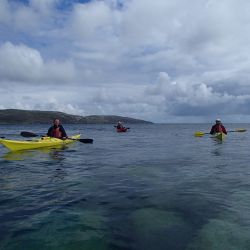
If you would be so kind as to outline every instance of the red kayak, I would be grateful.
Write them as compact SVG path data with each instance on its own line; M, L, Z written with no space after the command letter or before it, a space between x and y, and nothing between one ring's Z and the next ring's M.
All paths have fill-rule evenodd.
M117 132L127 132L128 128L122 127L124 128L117 128Z

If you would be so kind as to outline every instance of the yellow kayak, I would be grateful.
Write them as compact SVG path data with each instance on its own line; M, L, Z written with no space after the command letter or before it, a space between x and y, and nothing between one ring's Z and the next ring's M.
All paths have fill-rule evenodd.
M27 150L40 148L47 147L51 147L69 144L69 143L76 142L73 139L80 139L80 134L73 136L71 136L72 139L68 139L62 140L57 138L49 137L42 137L39 139L25 141L15 140L4 139L0 139L0 144L4 145L6 147L11 151Z
M225 140L226 136L227 135L222 132L218 133L216 133L211 136L216 139L221 141Z

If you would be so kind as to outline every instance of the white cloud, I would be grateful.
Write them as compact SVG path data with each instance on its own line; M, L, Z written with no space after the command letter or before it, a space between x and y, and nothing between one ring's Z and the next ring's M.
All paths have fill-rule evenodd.
M181 116L193 116L191 115L207 116L205 115L211 116L217 113L221 115L236 115L241 112L249 115L250 113L246 107L247 107L250 101L250 92L243 94L231 94L227 93L227 90L224 86L223 92L218 91L214 90L212 86L209 86L204 83L196 83L187 81L179 80L176 81L170 78L167 73L161 72L155 84L152 86L146 88L145 93L153 98L162 100L162 103L156 103L164 114L168 115Z
M250 57L249 36L250 18L248 12L250 5L247 1L222 0L218 2L214 0L175 1L167 0L128 0L120 1L110 0L75 3L69 8L63 9L65 2L60 0L31 0L26 5L16 1L11 2L3 0L0 3L0 23L1 27L0 46L0 85L6 86L10 83L16 86L23 86L28 83L33 86L42 85L44 93L48 84L55 96L55 103L48 101L49 105L44 104L44 108L62 108L73 111L80 110L96 113L117 113L161 120L170 118L179 120L181 116L188 116L193 120L195 116L210 115L219 107L226 114L234 116L238 113L248 113L247 108L250 92ZM71 98L65 98L63 102L60 97L69 86L74 87L74 91L69 91ZM38 107L34 97L29 100L29 106ZM16 100L20 105L24 102L16 92ZM58 95L58 85L62 89Z
M103 34L108 35L112 28L112 16L113 14L111 9L104 2L100 1L92 2L86 4L76 4L73 11L72 16L72 26L76 36L87 40L92 38L101 37ZM105 36L101 38L105 40Z
M24 45L14 45L8 42L0 46L0 79L3 79L11 81L19 81L24 83L28 83L30 82L34 84L44 82L50 83L54 81L62 83L67 82L74 79L75 75L74 66L71 61L60 62L52 60L45 62L42 57L39 51L28 47Z

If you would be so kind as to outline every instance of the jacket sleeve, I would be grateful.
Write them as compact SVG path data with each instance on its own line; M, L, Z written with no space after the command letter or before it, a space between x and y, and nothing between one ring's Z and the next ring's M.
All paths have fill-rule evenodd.
M224 134L227 134L227 132L224 126L222 126L222 130Z
M50 136L51 138L52 134L52 127L51 127L48 129L47 136Z
M210 134L214 134L214 127L213 125L210 131Z

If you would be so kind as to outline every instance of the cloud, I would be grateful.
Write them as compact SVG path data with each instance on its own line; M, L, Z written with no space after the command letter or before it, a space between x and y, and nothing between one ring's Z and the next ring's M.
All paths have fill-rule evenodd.
M94 2L91 2L87 4L75 4L72 15L72 23L73 31L80 39L87 40L99 37L104 40L107 37L102 35L109 35L109 31L112 36L112 20L113 14L111 9L102 1L98 1Z
M60 81L60 84L67 82L67 83L74 78L75 73L74 70L74 66L71 61L59 62L55 60L44 61L39 51L28 47L24 45L14 45L9 42L0 45L0 79L9 81L13 82L30 83L35 83L33 84L44 82L51 83Z
M27 5L20 1L12 1L2 0L0 4L0 24L3 23L8 27L10 31L17 32L22 32L26 33L30 36L34 36L38 33L40 29L46 29L51 28L53 24L50 22L55 18L59 18L55 7L59 2L59 0L43 0L45 1L37 0L30 0ZM50 24L50 27L47 26Z
M0 5L0 86L11 85L14 90L13 98L19 106L25 106L26 100L28 107L66 109L73 112L110 114L108 113L118 113L162 121L169 118L178 120L190 117L190 121L204 117L211 117L219 107L221 113L233 117L242 114L249 114L247 107L249 103L250 61L250 36L248 31L250 27L249 2L242 0L236 2L232 0L195 0L191 2L179 0L159 0L155 2L148 0L127 0L119 1L111 0L78 2L80 1L45 0L15 1L1 0ZM39 100L39 106L35 93L37 86L41 86L40 93L46 93L48 88L54 95L54 102ZM22 99L18 93L21 87L26 85L33 86L29 95L30 99ZM5 107L11 104L5 100ZM64 95L66 90L70 98ZM64 96L63 101L59 96ZM32 98L33 93L36 98Z
M156 83L152 86L146 88L145 93L150 96L156 99L160 99L162 102L155 105L160 105L162 113L174 116L210 116L217 114L224 115L236 115L240 113L250 115L248 107L250 100L250 92L243 94L229 94L227 89L224 85L223 91L215 91L212 86L209 86L204 83L197 83L186 81L178 81L172 80L166 72L161 72L158 77Z

